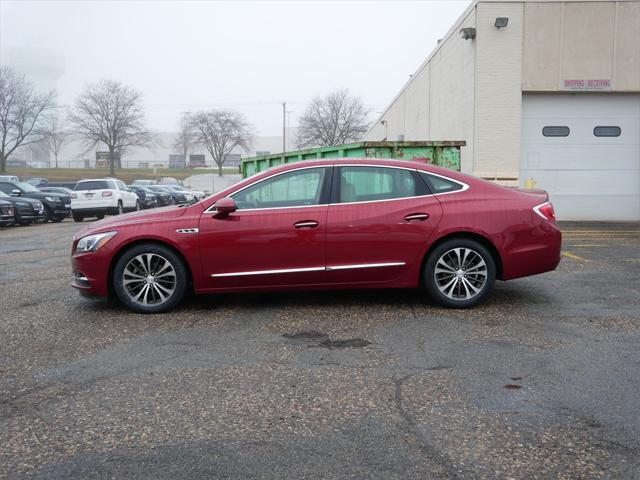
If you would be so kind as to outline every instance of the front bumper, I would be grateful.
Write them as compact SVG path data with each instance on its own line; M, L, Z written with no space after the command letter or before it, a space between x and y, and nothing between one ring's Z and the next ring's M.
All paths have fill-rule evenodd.
M100 251L94 252L73 254L71 259L73 276L71 286L79 290L84 296L99 297L107 297L109 292L108 281L109 283L110 249L108 253Z

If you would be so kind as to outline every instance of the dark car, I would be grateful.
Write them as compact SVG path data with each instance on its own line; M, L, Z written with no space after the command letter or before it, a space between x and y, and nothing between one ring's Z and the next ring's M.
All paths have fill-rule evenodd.
M174 204L182 204L191 203L185 194L185 193L172 190L172 189L167 186L157 185L152 185L148 187L154 192L163 192L168 194L172 197Z
M24 197L15 197L8 195L1 191L0 192L0 200L10 202L14 208L14 222L24 226L44 219L44 206L42 202L36 199Z
M176 202L171 194L171 192L166 189L166 187L155 185L151 185L147 187L150 191L158 196L159 204L161 206L174 205Z
M51 192L41 192L30 184L23 182L16 183L6 182L0 182L0 191L15 197L24 197L36 199L40 201L44 204L44 221L60 222L71 213L71 200L70 196Z
M48 180L46 178L38 177L34 177L27 179L25 182L35 187L39 187L44 186L48 184Z
M73 191L77 182L48 182L45 187L63 187L69 190Z
M13 224L15 217L14 207L12 203L8 201L0 199L0 227L4 227Z
M141 205L143 209L153 208L159 206L158 194L154 193L146 187L141 185L127 185L131 190L138 195Z
M44 186L38 187L38 190L42 192L58 193L59 194L66 195L70 197L73 192L73 190L69 188L65 187L51 186L48 185Z

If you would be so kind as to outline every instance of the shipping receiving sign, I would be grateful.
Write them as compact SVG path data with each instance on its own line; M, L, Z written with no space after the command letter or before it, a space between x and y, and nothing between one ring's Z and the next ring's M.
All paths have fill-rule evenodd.
M561 80L560 87L563 90L612 90L612 81L609 79L565 79Z

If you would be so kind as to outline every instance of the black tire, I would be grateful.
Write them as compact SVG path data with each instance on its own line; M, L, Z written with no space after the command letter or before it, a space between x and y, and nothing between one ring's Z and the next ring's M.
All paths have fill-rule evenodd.
M73 213L73 218L75 222L82 222L84 218L82 215L74 214Z
M41 223L47 223L52 220L53 216L53 214L50 208L46 206L44 208L44 216L42 220L41 219Z
M137 312L146 313L159 313L168 311L176 307L184 297L187 291L188 285L188 277L187 270L181 258L168 248L161 245L153 244L141 244L133 247L128 250L120 257L115 266L112 280L114 291L121 303L129 309ZM136 257L142 254L153 254L161 257L172 265L175 275L175 288L165 301L156 304L144 305L133 300L123 284L123 276L126 266ZM140 291L134 289L134 294Z
M137 211L141 210L141 206L139 201L137 199L135 209Z
M425 288L433 300L442 305L451 308L469 308L484 300L494 287L496 276L496 270L495 261L490 251L482 244L473 240L462 238L454 238L444 242L436 247L430 254L424 266L423 277ZM440 288L436 276L436 265L442 258L455 262L456 258L455 249L463 249L469 252L464 266L459 265L455 272L451 269L451 273L443 271L441 263L438 274ZM470 258L477 260L478 256L484 263L485 267L471 267L467 275L465 266L469 266ZM482 284L482 271L487 273ZM445 288L447 284L452 285L451 290ZM477 293L472 289L479 287ZM441 291L441 287L445 290L446 294ZM472 292L473 296L466 299ZM463 256L465 252L461 250ZM449 283L450 278L453 283Z
M65 217L63 217L57 216L59 217L55 217L51 218L51 222L55 223L59 223L63 221Z
M120 215L124 214L124 210L122 201L118 201L117 208L117 210L116 215Z
M100 214L96 215L96 217L99 221L100 220L104 219L105 215L106 214Z
M31 225L34 221L32 220L21 220L17 223L22 226L27 226Z

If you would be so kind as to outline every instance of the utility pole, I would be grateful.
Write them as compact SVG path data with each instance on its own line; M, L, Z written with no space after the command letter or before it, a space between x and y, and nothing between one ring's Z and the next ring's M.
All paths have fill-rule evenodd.
M282 102L283 110L283 147L282 149L283 153L286 153L286 102Z

